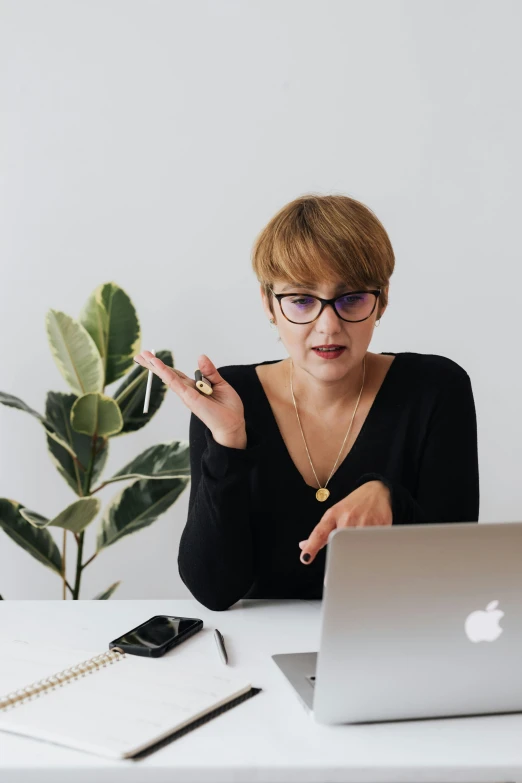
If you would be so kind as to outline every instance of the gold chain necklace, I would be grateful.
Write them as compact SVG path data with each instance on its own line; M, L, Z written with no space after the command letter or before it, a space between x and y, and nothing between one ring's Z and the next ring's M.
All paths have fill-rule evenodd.
M293 389L292 379L293 371L293 362L290 358L290 387L293 401L299 425L309 460L311 466L319 487L316 493L316 499L321 502L325 501L330 495L330 491L326 487L334 471L345 444L347 438L351 430L353 422L359 403L364 386L365 376L365 356L363 360L363 380L356 405L352 416L349 428L344 439L340 450L329 477L326 482L324 487L321 486L314 468L306 442L299 416Z

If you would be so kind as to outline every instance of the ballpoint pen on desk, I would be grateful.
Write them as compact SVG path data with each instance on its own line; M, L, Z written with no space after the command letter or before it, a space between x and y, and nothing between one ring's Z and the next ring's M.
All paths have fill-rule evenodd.
M217 628L214 631L214 635L220 656L224 664L228 664L228 658L224 642L224 638Z
M143 413L148 413L151 389L152 383L153 371L149 370L148 374L144 405ZM151 353L155 356L157 351L151 349Z

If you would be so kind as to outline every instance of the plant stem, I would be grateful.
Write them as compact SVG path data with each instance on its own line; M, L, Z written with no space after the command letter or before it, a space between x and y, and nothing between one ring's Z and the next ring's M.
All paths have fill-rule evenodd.
M80 587L82 570L82 561L85 530L79 534L75 535L78 546L76 564L76 571L72 599L79 600ZM92 437L91 446L91 452L83 490L83 497L90 496L90 487L92 479L95 458L97 453L96 447L97 435L96 431Z
M97 556L98 552L95 552L82 566L82 570L88 566L92 561Z
M77 555L76 570L75 583L72 596L73 600L78 600L79 596L81 576L82 566L81 566L83 550L84 536L84 530L79 535Z
M103 488L108 484L112 482L104 482L94 489L92 491L90 494L91 496L102 489Z

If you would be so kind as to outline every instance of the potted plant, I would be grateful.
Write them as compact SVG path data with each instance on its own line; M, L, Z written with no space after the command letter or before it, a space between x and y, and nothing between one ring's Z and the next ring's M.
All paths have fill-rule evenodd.
M153 374L148 414L142 413L148 372L133 362L133 357L141 351L141 331L135 308L126 293L112 281L101 285L91 293L77 321L63 312L51 309L46 314L46 329L53 359L72 393L49 391L46 398L45 413L41 415L15 396L0 391L0 403L32 414L44 428L49 455L59 473L78 498L50 519L24 506L23 502L0 497L0 529L36 559L54 571L63 582L63 597L79 598L83 570L104 550L118 542L121 538L149 526L175 502L190 480L189 441L172 441L151 446L126 463L112 476L102 481L101 476L107 460L110 440L140 430L156 413L164 400L166 385ZM101 504L97 493L108 484L126 482L126 486L107 504L99 521L95 551L87 556L84 550L85 529L97 518ZM68 534L76 544L72 579L68 580L66 571ZM172 353L161 349L156 355L168 366L174 367ZM94 598L108 599L121 582L117 581ZM48 528L60 528L62 532L60 549ZM121 381L112 395L105 394L105 386Z

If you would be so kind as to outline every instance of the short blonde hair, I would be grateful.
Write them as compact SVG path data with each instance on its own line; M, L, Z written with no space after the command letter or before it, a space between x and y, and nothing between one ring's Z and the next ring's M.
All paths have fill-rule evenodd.
M274 315L270 290L275 279L304 284L345 280L352 290L386 287L394 270L395 262L393 249L386 230L372 211L359 201L343 195L318 195L313 193L300 196L279 210L258 235L252 248L252 267L267 297L272 315ZM377 318L387 304L387 291L382 290L378 301Z

